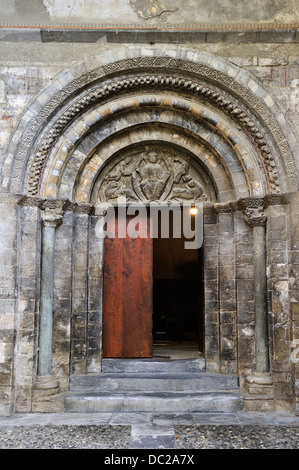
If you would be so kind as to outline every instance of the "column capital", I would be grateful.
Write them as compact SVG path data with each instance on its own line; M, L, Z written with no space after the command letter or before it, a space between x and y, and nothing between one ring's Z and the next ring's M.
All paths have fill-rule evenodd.
M254 208L250 208L248 207L243 211L244 219L247 223L249 225L252 227L259 226L265 226L267 221L267 216L265 216L264 211L264 207L260 206L261 207Z
M62 199L64 200L47 200L42 203L41 208L42 223L44 227L57 228L62 222L63 216L65 211L69 204L68 200Z
M265 226L267 221L267 217L265 216L264 211L267 205L264 198L256 197L246 197L248 198L243 198L239 200L239 208L243 211L244 219L251 227L258 226Z

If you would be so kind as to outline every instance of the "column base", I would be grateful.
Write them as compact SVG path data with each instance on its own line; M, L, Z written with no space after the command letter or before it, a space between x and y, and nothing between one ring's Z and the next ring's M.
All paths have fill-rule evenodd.
M244 409L247 411L271 411L275 410L275 403L273 387L273 381L272 377L270 373L262 372L256 372L251 375L246 377L245 382L245 392L243 396L244 400Z
M32 412L46 413L59 412L64 411L64 399L65 393L60 393L59 382L56 377L50 376L38 376L36 380L34 389L32 405Z

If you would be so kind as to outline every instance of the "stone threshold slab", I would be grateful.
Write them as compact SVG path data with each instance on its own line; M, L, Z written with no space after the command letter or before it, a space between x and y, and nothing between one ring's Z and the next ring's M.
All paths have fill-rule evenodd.
M16 413L8 417L0 417L0 427L5 426L22 426L77 425L141 425L146 426L155 425L164 426L176 424L213 425L246 425L289 426L299 426L299 417L291 413L279 411L267 412L249 412L240 411L233 413L139 413L135 412L131 413L28 413Z

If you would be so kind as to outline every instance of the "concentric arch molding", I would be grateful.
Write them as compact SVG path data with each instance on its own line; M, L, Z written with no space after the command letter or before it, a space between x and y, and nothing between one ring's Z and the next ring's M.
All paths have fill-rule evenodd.
M261 164L265 166L269 177L269 192L294 191L298 190L298 175L290 146L296 141L293 132L282 113L268 92L252 75L236 66L212 55L179 48L174 49L142 48L130 47L89 59L60 75L45 91L41 92L23 116L9 146L4 172L3 189L12 192L24 192L37 196L39 178L50 150L74 118L98 100L103 100L129 89L148 87L162 87L199 96L227 114L249 133L260 152ZM27 166L31 167L29 179L24 178L25 170ZM278 174L278 180L272 177L276 170Z

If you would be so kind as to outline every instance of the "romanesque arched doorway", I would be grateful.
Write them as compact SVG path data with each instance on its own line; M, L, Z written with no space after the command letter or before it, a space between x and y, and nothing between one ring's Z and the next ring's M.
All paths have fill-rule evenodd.
M20 196L22 224L30 221L35 243L42 237L41 266L52 268L40 274L39 265L33 275L37 287L33 294L39 308L31 337L36 338L39 362L34 373L48 375L55 372L65 387L70 374L91 373L101 370L103 322L103 282L105 255L102 241L97 234L97 223L105 214L105 205L118 196L125 196L130 203L160 202L164 204L187 197L189 201L202 203L203 217L203 270L204 350L208 371L235 372L245 376L256 370L269 373L269 348L276 340L272 327L272 344L268 339L271 305L266 305L267 287L274 299L279 290L273 287L278 283L281 291L285 290L287 262L278 270L273 253L282 252L287 257L288 247L276 237L275 228L279 222L280 237L286 236L287 226L286 194L297 190L297 173L287 138L293 134L266 89L249 73L215 56L180 49L164 50L150 48L144 51L133 47L96 58L65 73L39 96L22 118L15 138L11 140L3 180L4 189ZM146 164L162 166L161 177L151 179L143 172ZM148 161L151 151L158 153L158 158ZM48 330L44 332L43 317L52 320L45 323ZM266 280L266 255L269 261ZM17 137L23 129L23 140Z

